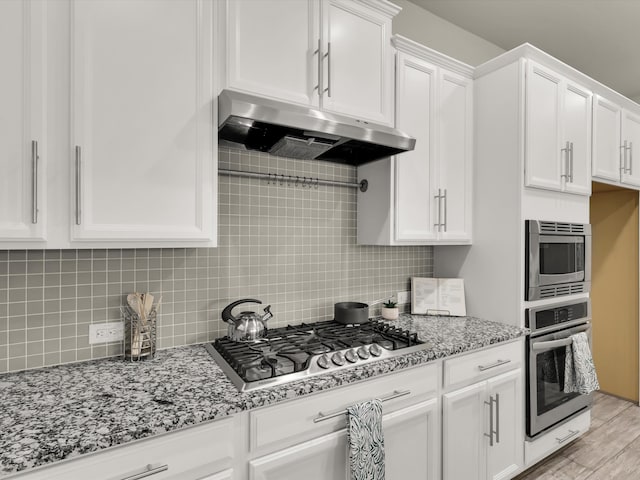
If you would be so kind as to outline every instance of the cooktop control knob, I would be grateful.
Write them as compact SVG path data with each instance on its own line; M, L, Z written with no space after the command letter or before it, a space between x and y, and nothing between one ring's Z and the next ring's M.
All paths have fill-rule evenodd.
M345 357L347 361L351 363L355 363L358 359L358 355L357 355L355 350L354 349L350 349L345 353Z
M318 366L324 369L326 369L330 367L330 359L328 355L324 354L325 355L320 356L317 361Z
M362 347L358 348L357 353L360 358L364 360L368 359L370 357L370 353L369 352L365 346L360 346Z
M332 355L331 359L334 364L338 366L341 366L345 364L345 359L344 355L340 352L337 352Z
M370 354L376 357L380 356L382 354L382 350L380 346L377 344L372 344L369 350Z

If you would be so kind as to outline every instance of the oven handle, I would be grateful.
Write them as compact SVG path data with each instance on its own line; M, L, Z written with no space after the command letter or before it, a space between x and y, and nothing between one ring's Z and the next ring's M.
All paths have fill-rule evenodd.
M575 328L569 329L566 333L566 337L559 339L547 341L542 341L536 342L534 339L531 343L531 349L535 352L545 351L564 346L572 345L571 335L579 333L588 331L591 329L591 325L586 325Z

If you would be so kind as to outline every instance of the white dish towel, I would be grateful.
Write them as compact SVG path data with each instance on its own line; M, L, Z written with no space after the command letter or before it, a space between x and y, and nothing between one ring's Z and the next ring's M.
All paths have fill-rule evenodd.
M385 480L385 456L382 423L382 404L380 400L374 399L347 407L348 417L348 440L349 446L350 480Z
M576 392L582 394L588 394L600 388L596 373L595 368L586 333L582 332L571 336L572 344L566 347L565 364L565 372L564 393Z

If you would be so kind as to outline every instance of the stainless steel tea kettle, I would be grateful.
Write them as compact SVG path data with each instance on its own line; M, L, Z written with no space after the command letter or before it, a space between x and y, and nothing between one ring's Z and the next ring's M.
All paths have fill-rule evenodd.
M264 315L261 316L255 312L249 311L242 312L237 316L233 316L231 312L233 308L244 303L253 303L262 304L262 301L254 299L241 299L230 304L224 308L221 315L223 321L229 324L228 331L228 336L231 340L244 342L256 340L262 338L266 335L267 329L265 324L273 315L270 310L270 305L264 308Z

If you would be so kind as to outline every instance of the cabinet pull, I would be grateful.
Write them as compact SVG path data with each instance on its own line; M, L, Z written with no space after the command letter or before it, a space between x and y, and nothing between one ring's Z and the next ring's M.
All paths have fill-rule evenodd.
M129 476L123 478L122 480L137 480L148 477L155 474L168 470L168 465L163 465L154 468L151 464L148 464L143 472Z
M39 160L38 145L37 141L33 140L31 145L32 167L32 223L37 225L38 221L38 164Z
M495 418L495 426L496 424L495 433L495 439L496 443L500 443L499 434L500 436L500 412L499 395L500 394L496 393L495 398L495 407L496 411Z
M75 203L76 225L81 225L81 147L76 145L75 150L75 195Z
M565 170L564 168L565 173L560 176L561 178L565 178L567 182L570 182L570 143L568 140L565 144L565 148L561 148L561 152L564 152L564 162Z
M478 369L481 371L485 371L505 364L509 363L512 361L510 359L500 360L500 359L495 362L491 364L485 365L478 365Z
M444 219L443 226L444 232L447 232L447 189L444 189L443 197L444 209Z
M621 161L622 165L620 168L623 174L627 174L627 149L628 149L627 145L627 141L625 140L620 148L621 150L621 155L622 157Z
M571 438L575 436L579 433L579 430L569 430L569 433L565 436L561 438L557 438L556 436L556 441L560 444L564 443L565 442Z
M570 175L569 181L573 184L574 178L574 157L573 142L569 142L569 149Z
M327 58L327 87L323 90L327 92L327 95L330 99L331 95L331 42L328 42L327 47L327 53L323 56Z
M436 201L437 199L437 223L433 224L435 229L436 228L438 232L439 231L442 224L441 221L441 201L442 197L441 193L441 189L438 189L438 194L433 196Z
M322 40L318 39L318 44L317 48L313 53L313 55L318 55L317 66L317 76L318 84L314 88L314 90L317 90L319 97L321 94L321 88L322 68L322 64L321 45L321 41Z
M633 165L633 143L631 142L629 142L629 174L632 175Z
M484 403L489 406L489 416L490 414L489 423L489 433L484 433L484 437L485 436L489 438L490 446L494 446L494 434L496 434L496 430L493 429L494 423L494 411L493 406L496 401L491 395L488 403L486 400ZM497 439L497 434L496 437Z
M346 408L338 411L331 413L324 414L326 413L319 412L317 417L313 421L314 423L318 423L322 421L348 414ZM385 396L379 398L380 401L383 402L389 401L397 398L411 394L411 390L406 390L402 391L394 390L394 392Z

